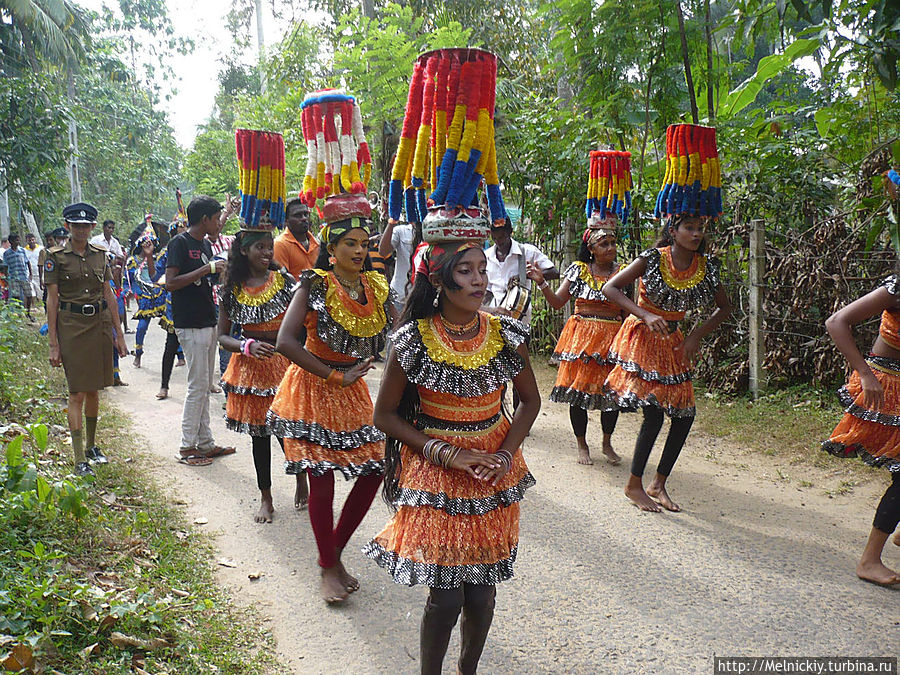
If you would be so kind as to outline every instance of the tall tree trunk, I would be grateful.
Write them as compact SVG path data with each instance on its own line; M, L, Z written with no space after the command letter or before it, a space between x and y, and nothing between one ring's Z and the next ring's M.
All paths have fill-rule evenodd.
M8 197L8 190L2 168L0 170L0 183L3 187L0 191L0 238L8 238L10 231L10 221Z
M711 27L710 4L710 0L705 0L705 25L707 56L707 94L708 122L711 124L715 116L714 95L713 84L714 84Z
M699 116L689 55L682 8L680 0L676 0L675 5L678 20L686 82L689 95L693 124L699 124Z
M375 17L374 0L361 0L362 12L364 16L370 19L374 19Z
M640 169L638 179L637 192L641 191L644 175L645 154L650 125L650 97L651 87L655 62L649 68L646 84L645 97L645 113L644 128L642 138L640 161Z
M267 84L264 66L265 50L263 27L262 4L262 0L255 0L255 9L257 29L258 57L258 63L260 82L260 90L262 95L265 95L267 90Z
M68 124L68 131L70 151L70 157L68 163L68 176L70 184L70 195L71 203L77 203L83 201L80 179L78 160L78 137L76 121L70 117ZM74 105L75 94L74 89L74 76L72 70L69 68L67 87L67 93L70 104Z

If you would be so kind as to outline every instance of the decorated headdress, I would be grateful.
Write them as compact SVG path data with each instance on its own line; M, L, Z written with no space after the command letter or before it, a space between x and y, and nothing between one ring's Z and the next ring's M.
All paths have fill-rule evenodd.
M186 210L184 206L180 189L176 188L176 193L177 211L171 222L169 223L168 232L170 236L174 236L175 233L179 224L187 225L187 217Z
M365 137L360 109L354 97L338 89L324 89L307 94L301 105L301 122L308 155L301 199L311 208L315 205L316 200L342 193L365 194L371 176L372 162L369 148Z
M135 239L135 248L136 250L140 249L145 241L149 241L156 246L159 242L152 224L152 214L148 213L145 216L144 221L145 225L143 230L139 236Z
M722 215L721 174L716 141L716 128L685 124L677 124L668 126L666 134L666 171L662 187L657 198L655 217L661 218L679 215L704 217L716 220Z
M615 216L623 224L627 223L631 207L631 193L632 181L630 167L631 153L623 151L606 151L596 150L589 153L589 171L586 201L586 213L589 229L604 226L608 229L615 229L614 224L610 228L609 215Z
M425 242L485 239L489 228L479 207L478 188L484 180L491 222L506 220L506 212L500 190L494 139L494 116L497 57L481 49L452 48L431 51L419 56L414 66L401 135L392 170L389 194L389 218L398 223L404 210L407 222L422 222Z
M270 232L274 229L283 227L285 216L286 189L285 174L285 150L283 137L281 133L242 129L237 129L235 133L238 166L240 174L240 194L241 198L240 221L241 230Z
M322 219L324 223L319 233L319 240L326 244L334 243L349 230L356 228L360 228L369 232L371 228L371 206L367 199L365 194L350 194L344 193L331 196L326 199L321 210Z

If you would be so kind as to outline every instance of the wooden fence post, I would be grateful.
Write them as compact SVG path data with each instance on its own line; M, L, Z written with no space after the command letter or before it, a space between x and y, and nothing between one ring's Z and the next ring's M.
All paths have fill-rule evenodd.
M749 269L749 337L750 341L749 352L749 389L754 399L758 398L760 391L765 390L767 385L764 367L765 349L765 339L763 307L765 268L765 222L759 218L751 221L749 249L750 254Z

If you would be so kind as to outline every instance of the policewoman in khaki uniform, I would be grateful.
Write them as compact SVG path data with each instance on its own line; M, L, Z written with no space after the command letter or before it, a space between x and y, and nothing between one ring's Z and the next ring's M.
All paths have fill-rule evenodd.
M47 314L51 366L64 366L69 389L68 419L75 459L75 473L79 475L94 474L90 463L100 464L108 461L94 441L99 407L99 389L113 385L113 326L119 326L116 298L110 285L111 273L106 250L89 243L90 233L97 220L97 210L89 204L75 203L63 209L63 216L71 237L65 245L50 248L44 263L44 280L47 290ZM122 357L128 354L123 335L118 333L115 346ZM84 432L83 436L82 410L84 414Z

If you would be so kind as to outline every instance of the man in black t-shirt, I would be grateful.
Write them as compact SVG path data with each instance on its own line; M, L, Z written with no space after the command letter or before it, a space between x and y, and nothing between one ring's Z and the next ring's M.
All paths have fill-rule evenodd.
M206 196L195 196L187 207L188 229L169 241L166 274L166 288L171 294L173 321L176 334L183 349L188 366L187 387L183 409L181 446L177 459L183 463L194 466L209 465L214 457L235 453L235 449L217 446L213 439L209 421L209 384L216 357L216 314L210 278L224 271L225 262L221 260L214 261L211 246L205 235L218 231L222 206L216 200Z

